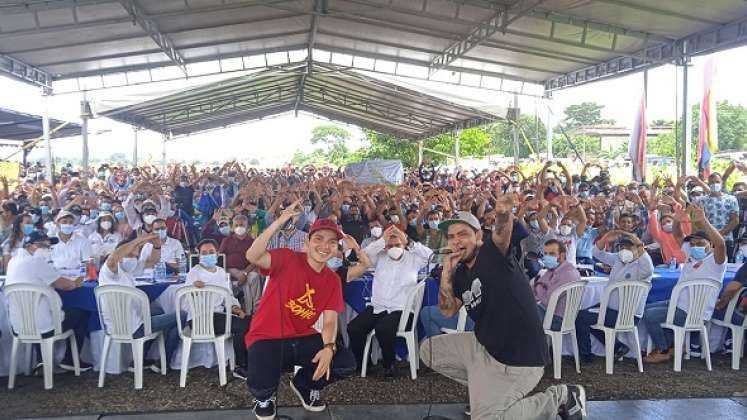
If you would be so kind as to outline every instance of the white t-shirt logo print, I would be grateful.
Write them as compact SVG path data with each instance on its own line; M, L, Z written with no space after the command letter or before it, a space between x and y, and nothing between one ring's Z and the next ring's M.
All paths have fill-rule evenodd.
M467 310L473 309L480 305L482 292L481 290L482 286L480 278L475 278L472 282L470 290L465 291L462 295L462 300Z

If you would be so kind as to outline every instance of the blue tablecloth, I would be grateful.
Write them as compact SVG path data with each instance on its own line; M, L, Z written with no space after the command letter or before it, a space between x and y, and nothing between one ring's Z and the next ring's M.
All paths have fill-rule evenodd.
M89 320L89 332L96 331L101 329L94 290L98 286L98 282L85 282L83 287L68 291L58 291L62 301L63 309L68 308L75 308L83 310L90 313ZM171 283L156 283L146 285L138 286L138 288L146 293L151 302L158 298L161 294Z
M346 284L344 291L344 298L346 302L355 312L359 313L363 311L370 301L372 292L373 278L372 274L367 274ZM423 302L423 306L437 305L438 301L439 286L436 280L431 277L426 280L426 288Z

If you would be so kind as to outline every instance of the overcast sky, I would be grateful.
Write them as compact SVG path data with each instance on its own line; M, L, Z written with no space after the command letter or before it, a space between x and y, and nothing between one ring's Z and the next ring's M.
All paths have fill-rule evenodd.
M285 115L175 140L167 145L167 157L180 160L222 161L237 158L241 160L259 159L267 166L277 166L289 160L296 150L313 150L309 141L311 130L316 126L330 121L302 114L298 117ZM591 84L555 92L551 104L554 114L561 119L563 109L569 105L586 101L596 102L605 106L603 117L615 119L619 125L631 127L643 84L642 72L625 77ZM747 85L744 74L747 64L747 46L715 54L718 68L716 99L747 105ZM649 71L648 119L674 120L679 108L676 103L678 76L674 66L665 66ZM115 153L123 153L130 157L133 147L131 127L101 117L90 122L90 151L92 158L104 159ZM36 114L42 114L41 97L37 88L0 76L0 107ZM50 117L75 121L79 120L79 105L82 94L54 95L50 100ZM160 92L173 88L174 84L159 83L116 90L89 92L89 99L118 99L127 95ZM162 144L160 134L144 131L139 134L139 159L150 159L160 162ZM699 102L702 95L703 67L707 57L694 58L690 73L690 96L692 103ZM444 91L464 96L480 96L481 101L490 101L497 106L509 106L510 96L487 92L476 92L464 88L444 87ZM62 157L80 157L81 138L53 140L54 155ZM520 96L519 103L522 113L534 115L536 108L543 121L547 116L545 100ZM340 124L352 132L356 139L363 135L357 127ZM44 150L37 149L30 155L30 159L44 159ZM10 149L4 147L0 152L0 158L6 158ZM203 79L190 80L189 84L199 84L207 82ZM180 81L178 86L183 86L188 82ZM354 143L351 148L356 148L360 143Z

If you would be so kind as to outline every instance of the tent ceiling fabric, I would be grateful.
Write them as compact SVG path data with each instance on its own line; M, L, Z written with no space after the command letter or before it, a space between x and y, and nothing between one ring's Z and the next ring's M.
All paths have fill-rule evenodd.
M43 136L42 125L42 117L6 109L0 108L0 139L22 141L40 138ZM52 138L57 138L77 136L81 135L81 125L73 123L67 123L64 127L50 134ZM53 130L66 122L58 120L50 119L50 130Z
M98 114L139 127L175 136L198 132L293 111L305 111L331 119L372 129L406 139L419 139L461 128L467 128L487 123L500 118L496 115L419 92L408 87L368 76L339 66L317 63L302 63L212 83L132 105L103 111Z
M734 22L738 25L723 32L730 44L722 44L718 35L712 44L696 45L698 54L747 43L747 3L743 0L454 0L61 0L53 1L27 0L0 6L0 54L30 66L23 71L42 70L56 80L173 66L179 69L183 60L188 70L190 64L259 54L311 48L373 59L394 61L433 68L433 63L447 62L449 70L546 85L564 75L619 58L635 59L642 51ZM674 60L671 55L644 54L629 66L632 71Z

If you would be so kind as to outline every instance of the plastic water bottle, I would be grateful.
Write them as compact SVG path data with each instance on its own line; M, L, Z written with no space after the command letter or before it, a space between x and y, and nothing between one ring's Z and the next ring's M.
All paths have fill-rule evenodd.
M736 253L735 262L739 264L743 264L745 261L745 256L741 248L741 246Z
M166 276L166 266L164 262L159 262L155 265L154 270L154 280L157 281L161 281L165 280Z
M82 261L80 262L79 271L79 275L83 277L85 280L87 277L87 261Z
M180 254L178 258L178 274L179 276L188 274L187 273L187 263L184 254Z
M677 270L677 261L675 257L672 257L670 261L669 268L671 270Z

